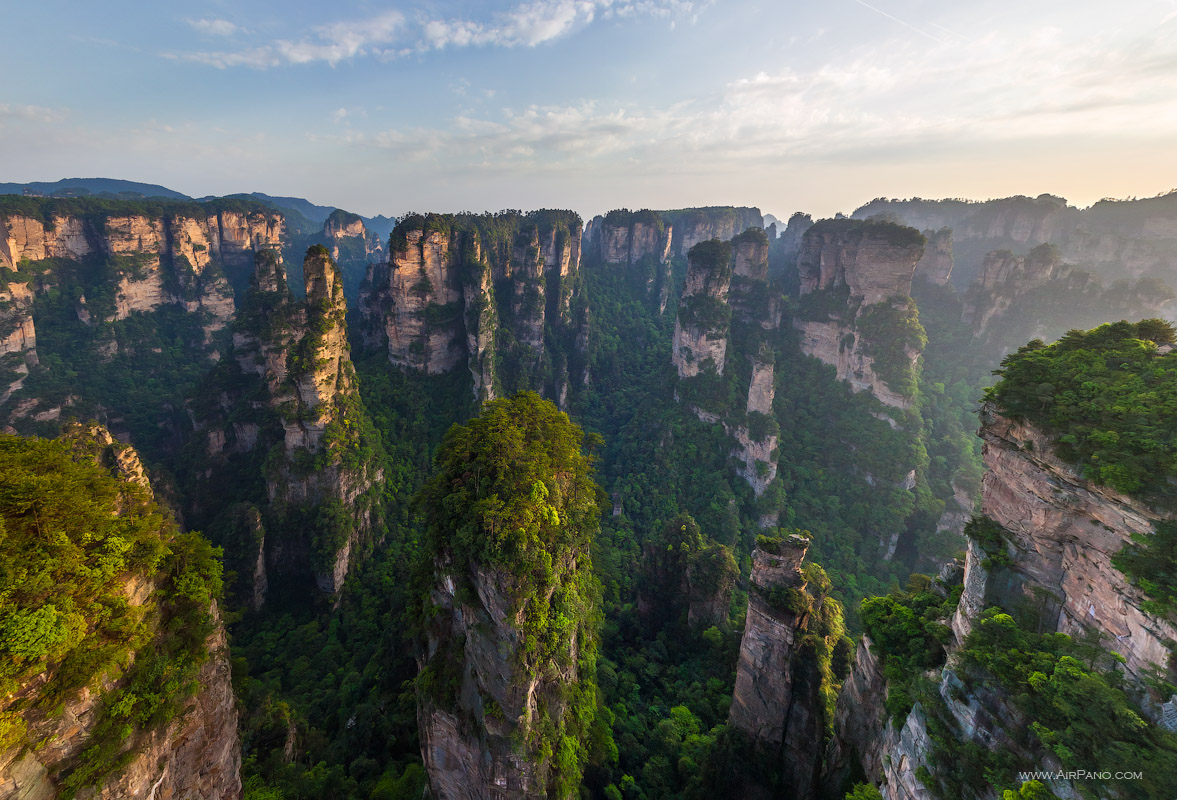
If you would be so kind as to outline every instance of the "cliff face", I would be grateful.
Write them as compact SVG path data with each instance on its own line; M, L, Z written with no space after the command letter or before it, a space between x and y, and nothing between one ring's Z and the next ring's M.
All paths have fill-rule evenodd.
M1003 249L986 254L979 276L964 295L963 319L973 327L976 341L998 358L1028 340L1038 338L1049 341L1074 328L1090 328L1114 320L1166 315L1161 309L1176 296L1173 289L1152 279L1143 279L1134 283L1120 280L1106 287L1092 274L1064 262L1062 252L1052 245L1042 244L1021 257Z
M438 680L453 681L450 698L421 697L417 712L424 761L435 796L441 800L478 799L511 800L549 796L534 759L520 749L518 742L526 742L542 711L555 720L566 711L563 687L578 681L579 646L573 638L570 651L561 655L562 668L529 674L519 663L523 644L512 599L514 585L504 574L476 569L467 574L449 574L436 585L430 597L439 609L438 621L430 627L423 660L451 673ZM457 587L469 583L474 595L460 598Z
M184 699L176 715L167 722L134 730L115 752L120 756L113 768L99 772L93 780L78 787L77 797L110 800L132 797L195 797L235 800L241 796L241 754L226 634L215 599L210 606L210 632L203 642L202 663L193 678L198 689ZM64 782L87 761L86 749L97 746L103 723L110 724L107 706L121 695L133 670L113 670L85 687L66 693L56 710L44 708L39 695L56 681L58 664L53 661L37 679L0 700L0 713L15 711L23 721L25 744L0 751L0 798L16 800L50 800L62 795ZM118 515L144 514L144 498L151 499L151 485L135 450L116 441L102 426L73 424L62 434L75 462L96 464L144 493L125 495L118 502ZM166 636L162 605L176 601L163 599L164 575L133 572L119 577L128 606L139 611L152 627L138 657L145 658L157 644L150 638ZM160 700L168 691L159 685Z
M710 367L722 376L724 368L731 313L726 301L732 278L731 249L728 244L715 239L691 250L686 280L675 325L672 349L672 359L680 378L693 377Z
M775 369L771 333L780 326L781 304L779 289L768 283L768 237L761 228L751 228L725 243L716 238L696 245L688 254L688 268L672 340L672 361L680 379L678 398L687 403L701 420L721 423L736 445L733 454L740 464L739 472L759 497L776 478L778 434L770 418L775 394ZM739 408L718 408L711 383L734 367L739 385L748 387ZM768 517L763 522L770 525L775 517Z
M701 208L659 212L660 216L668 222L672 228L671 254L685 257L695 245L714 239L725 241L732 239L750 228L764 228L764 219L759 209L750 207L705 207Z
M251 267L255 250L280 247L285 234L284 219L276 213L230 210L211 204L190 209L188 204L171 211L164 206L156 216L138 213L97 215L74 211L67 201L46 203L43 219L13 212L0 216L0 265L14 270L24 261L36 262L55 257L75 261L94 256L105 257L119 275L109 320L124 319L134 312L149 312L169 304L203 316L206 338L226 327L234 312L233 295L226 271ZM42 284L53 285L52 274L40 279Z
M806 232L798 262L802 308L793 325L802 333L802 351L836 368L838 379L847 381L855 391L869 391L884 405L900 409L909 408L915 388L912 373L919 358L923 337L910 295L912 277L924 251L924 237L914 230L889 223L862 222L853 220L826 220L816 224Z
M1006 608L1032 607L1045 627L1075 636L1091 629L1103 635L1108 647L1125 656L1127 673L1138 682L1150 667L1167 664L1170 654L1166 642L1177 641L1177 627L1142 609L1145 598L1111 563L1111 558L1136 533L1150 533L1159 517L1158 512L1129 497L1083 480L1074 468L1054 456L1049 438L1029 424L1011 422L990 405L982 410L983 455L986 468L981 512L1007 530L1003 545L1010 564L992 571L984 567L985 555L975 543L968 551L964 592L952 627L961 639L971 628L971 620L986 606L996 604Z
M938 230L924 230L923 234L927 241L925 252L917 264L915 274L922 277L936 285L948 285L954 265L953 248L953 233L951 228L942 228Z
M325 247L310 248L303 264L305 302L297 302L287 290L284 272L275 253L259 254L252 288L234 329L232 363L225 364L214 383L239 388L224 393L197 425L205 432L206 456L216 470L231 470L232 460L271 450L266 469L266 498L257 498L252 521L237 519L248 531L242 546L245 551L227 554L242 575L252 574L253 605L261 605L270 572L312 572L321 592L333 596L370 542L380 518L377 487L382 478L368 418L360 399L347 338L346 307L340 274Z
M1022 258L1008 251L994 251L986 254L980 274L966 296L964 310L964 320L973 326L977 336L983 335L993 320L1005 314L1016 299L1028 290L1039 287L1070 271L1062 265L1058 250L1049 246L1040 246Z
M782 782L790 797L807 798L815 796L822 749L821 673L815 658L812 641L804 642L805 637L817 635L815 617L820 614L824 597L807 584L801 568L809 544L804 538L792 536L754 550L747 616L738 661L735 685L728 723L745 735L764 753L779 760Z
M28 375L30 365L37 363L36 342L36 332L33 317L34 293L27 282L15 280L0 284L0 369L4 370L4 382L0 384L0 405L23 385L24 377ZM0 270L0 281L5 281L8 277Z
M1145 596L1112 565L1112 557L1137 533L1151 532L1162 515L1139 501L1083 479L1075 468L1055 456L1050 439L1030 424L1005 418L991 403L981 409L985 468L981 514L1001 527L998 541L969 540L961 598L950 621L955 643L950 645L948 663L940 672L935 710L925 709L919 702L902 721L888 720L884 708L888 690L877 654L864 636L854 667L841 689L835 721L835 738L827 764L827 784L837 788L858 762L870 781L879 784L884 800L932 800L938 797L917 774L929 768L933 785L938 775L929 755L937 748L929 733L929 715L937 714L941 732L960 743L1056 774L1065 769L1056 756L1025 735L1031 723L1009 694L993 681L970 679L954 655L986 609L995 605L1025 619L1030 629L1080 636L1089 631L1100 635L1103 647L1125 657L1122 669L1129 692L1145 702L1144 714L1172 730L1173 701L1161 704L1147 700L1148 673L1171 668L1170 644L1177 639L1177 629L1168 620L1144 611ZM1057 777L1045 783L1057 797L1081 797L1077 782ZM994 788L974 787L978 797L996 800L1000 795Z
M464 425L452 427L438 452L435 472L418 496L426 528L423 545L433 567L432 580L420 599L423 627L417 655L418 725L431 796L444 800L520 800L527 797L566 800L579 796L590 726L597 704L595 678L598 587L589 552L599 524L598 489L590 477L590 461L579 451L583 434L563 413L531 391L484 403L480 415Z
M373 266L360 291L359 305L365 346L386 347L392 364L428 374L447 373L464 364L471 371L476 398L485 399L521 388L539 389L558 397L568 392L567 353L547 353L548 334L558 340L575 338L580 319L573 319L574 299L578 292L582 232L579 217L569 212L542 212L521 215L511 212L491 217L430 215L406 217L393 232L388 267Z
M1155 275L1172 284L1177 283L1177 272L1173 270L1177 224L1177 192L1158 197L1122 201L1104 200L1086 209L1074 208L1061 198L1049 195L1004 198L980 203L946 200L873 201L854 212L854 218L865 219L881 214L921 229L952 228L954 239L968 254L961 263L967 280L981 265L981 255L989 250L1030 248L1045 243L1057 244L1065 261L1110 280Z

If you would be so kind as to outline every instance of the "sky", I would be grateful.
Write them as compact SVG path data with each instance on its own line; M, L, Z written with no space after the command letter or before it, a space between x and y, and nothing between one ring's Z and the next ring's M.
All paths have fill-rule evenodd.
M801 209L818 217L851 210L875 197L994 197L1051 192L1084 207L1104 197L1151 196L1177 188L1177 0L936 0L777 0L559 0L419 2L189 0L185 2L0 2L6 34L0 63L0 182L107 176L159 184L194 196L259 191L372 214L544 207L572 208L587 216L616 208L754 205L781 218Z

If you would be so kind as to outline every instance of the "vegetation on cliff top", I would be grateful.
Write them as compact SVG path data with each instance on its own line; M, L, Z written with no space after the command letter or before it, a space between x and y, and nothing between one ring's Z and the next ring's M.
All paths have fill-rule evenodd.
M420 491L419 500L425 522L427 563L449 563L460 581L484 569L505 575L520 643L518 667L530 676L564 684L569 674L577 674L576 683L559 687L567 706L553 719L541 699L539 718L529 722L525 746L551 796L568 797L575 793L588 758L588 738L597 710L595 674L600 587L593 572L590 549L599 528L601 490L592 479L592 456L583 453L584 433L551 403L528 391L484 404L481 414L465 425L455 425L447 432L437 457L436 472ZM436 664L438 672L456 665ZM421 681L432 677L427 666Z
M222 593L219 554L198 534L180 534L170 515L160 509L140 486L112 476L95 455L103 448L81 439L54 441L0 435L0 696L8 696L0 716L0 750L24 743L27 714L57 714L74 693L105 678L123 678L102 694L96 720L82 753L66 767L63 786L66 796L85 786L96 785L126 762L139 732L153 730L172 720L195 689L198 667L206 659L205 640L212 629L211 604ZM152 589L145 604L133 605L130 598L134 584L142 582ZM42 675L47 679L35 692L12 697Z
M867 220L843 218L820 220L811 227L805 236L810 237L829 235L841 237L856 236L863 238L880 239L894 247L925 247L927 238L917 229L882 219L873 219Z
M1091 770L1090 764L1099 764L1095 778L1076 784L1085 797L1104 797L1112 790L1117 797L1145 800L1161 800L1171 797L1172 786L1177 785L1177 736L1146 721L1122 689L1123 675L1115 669L1116 656L1096 641L1055 633L1037 634L1022 628L1011 616L994 607L980 617L959 653L962 680L970 687L997 686L1023 719L1004 719L1009 724L1005 731L1025 751L1051 754L1067 770ZM968 797L963 788L991 784L1004 789L1018 789L1017 771L1039 768L1040 759L1018 764L1011 754L951 744L935 726L929 726L937 740L932 759L952 787ZM1102 777L1126 770L1140 773L1140 779L1110 782Z
M1028 420L1052 436L1057 456L1080 467L1085 478L1122 492L1159 502L1172 498L1172 481L1177 475L1177 354L1171 347L1177 340L1177 330L1164 320L1152 319L1136 323L1120 322L1103 325L1088 332L1073 330L1050 346L1036 339L1003 360L996 374L1002 377L985 395L1011 418Z

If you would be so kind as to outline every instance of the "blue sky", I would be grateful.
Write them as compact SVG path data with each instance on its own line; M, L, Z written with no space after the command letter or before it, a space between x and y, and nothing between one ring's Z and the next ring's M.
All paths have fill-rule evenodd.
M0 60L0 182L103 176L159 183L193 195L254 191L295 195L369 214L425 210L571 207L587 215L618 207L754 204L781 217L799 209L825 216L878 196L982 197L1053 192L1084 206L1104 196L1149 196L1177 187L1177 0L932 2L920 0L830 0L806 3L690 0L528 0L522 3L430 2L40 2L3 2L6 36Z

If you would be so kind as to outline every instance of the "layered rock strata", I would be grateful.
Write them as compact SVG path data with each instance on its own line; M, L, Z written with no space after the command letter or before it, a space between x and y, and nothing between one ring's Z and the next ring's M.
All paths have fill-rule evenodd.
M803 352L835 367L838 379L847 381L854 391L870 391L883 405L902 410L910 408L914 387L910 377L919 359L917 323L911 324L915 309L910 296L912 277L924 251L924 237L917 231L889 223L839 219L818 222L805 235L798 263L802 307L793 324L800 332ZM877 361L885 352L892 374L881 376ZM887 330L902 322L907 330Z
M968 541L962 594L950 624L956 642L950 646L948 664L939 675L939 716L951 735L969 746L1002 753L1020 763L1029 763L1057 776L1044 782L1057 797L1081 797L1077 782L1061 776L1064 767L1052 753L1029 752L1024 732L1030 723L1001 688L987 681L962 681L954 654L986 607L998 606L1022 617L1033 628L1079 636L1094 632L1106 648L1122 655L1127 689L1145 704L1144 711L1163 726L1174 703L1157 704L1148 700L1151 675L1170 669L1177 626L1145 610L1146 597L1113 566L1112 557L1136 534L1149 534L1159 520L1173 518L1138 500L1090 482L1055 455L1051 440L1030 423L1012 421L989 403L981 413L985 468L980 513L1000 527L1000 542ZM865 636L854 666L840 693L835 721L835 737L827 763L826 782L829 787L840 787L856 761L871 782L879 784L884 800L934 800L935 770L929 756L937 746L929 734L928 712L918 702L903 721L888 721L884 708L888 688L878 659ZM998 800L997 790L978 787L976 796Z
M981 513L1004 528L1002 545L1009 563L996 569L986 569L987 556L974 541L968 551L965 567L965 589L952 626L959 640L971 630L971 622L983 608L996 604L1009 609L1029 608L1037 615L1043 628L1077 636L1088 630L1099 632L1107 647L1125 656L1125 672L1140 685L1150 668L1169 666L1171 644L1177 640L1177 627L1144 609L1147 598L1112 565L1111 558L1136 534L1150 534L1158 520L1171 517L1129 496L1084 480L1075 468L1056 457L1049 438L1029 423L1011 421L990 404L982 409L983 458L986 466Z
M567 352L548 353L548 339L577 340L578 319L573 314L574 297L578 291L582 234L580 218L571 212L556 212L507 213L490 217L431 215L405 217L392 232L389 265L373 265L360 291L361 335L367 347L386 348L391 364L428 374L444 374L464 365L471 371L476 398L486 400L506 391L524 388L540 389L557 397L566 393L569 381ZM497 343L501 338L507 350L498 353ZM509 361L508 376L499 366Z
M198 425L204 432L209 462L224 470L232 460L249 459L251 453L270 451L266 469L266 496L255 499L263 511L233 513L246 531L246 552L231 554L240 561L238 574L253 574L251 605L261 605L271 569L283 572L311 570L321 592L336 595L360 554L370 544L380 518L379 484L382 479L369 422L361 401L347 338L346 304L339 272L325 247L310 247L303 265L305 301L296 301L287 289L284 271L276 253L259 253L251 290L234 330L231 362L224 365L217 383L248 388L225 393ZM284 530L302 531L296 536L277 535Z
M801 569L809 541L794 535L758 546L752 553L752 571L746 622L737 665L736 679L728 723L748 737L762 752L778 759L783 783L792 798L814 797L821 760L821 674L802 640L809 632L811 616L824 598L811 596Z

